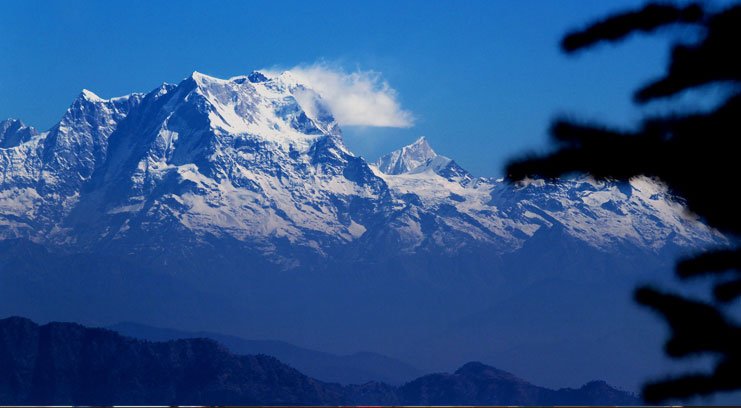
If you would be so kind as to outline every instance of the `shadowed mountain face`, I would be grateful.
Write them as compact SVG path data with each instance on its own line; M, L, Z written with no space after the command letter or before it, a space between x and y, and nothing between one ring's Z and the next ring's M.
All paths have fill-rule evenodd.
M532 385L512 375L478 363L466 364L454 374L435 374L419 378L399 388L375 382L358 385L343 386L315 380L267 355L242 356L231 353L214 341L206 339L192 339L163 342L152 342L132 339L104 329L94 329L68 323L52 323L40 326L24 318L12 317L0 321L0 404L95 405L194 404L227 405L301 405L374 404L378 405L407 404L633 404L637 402L633 397L599 382L590 383L579 389L554 391Z
M29 141L32 137L37 135L35 129L28 127L18 120L9 119L7 120L0 121L0 148L5 148L22 144Z

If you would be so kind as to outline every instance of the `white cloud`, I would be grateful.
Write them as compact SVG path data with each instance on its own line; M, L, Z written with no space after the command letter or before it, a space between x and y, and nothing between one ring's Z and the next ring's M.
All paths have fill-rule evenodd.
M411 127L415 121L411 112L402 109L397 97L397 92L384 80L379 72L358 70L350 73L338 68L332 67L326 64L316 64L307 66L298 66L289 70L298 80L308 85L322 96L340 125L351 126L390 127L404 128Z

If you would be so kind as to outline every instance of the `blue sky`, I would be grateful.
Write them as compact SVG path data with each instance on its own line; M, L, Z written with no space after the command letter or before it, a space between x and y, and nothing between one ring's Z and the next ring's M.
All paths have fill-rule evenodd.
M604 46L586 54L568 57L559 52L557 45L562 34L608 12L642 3L629 0L578 1L574 0L492 1L222 1L218 2L110 1L0 1L0 118L15 117L44 130L54 124L81 89L87 88L104 97L147 91L164 82L177 82L195 70L218 77L236 76L259 68L326 67L333 72L358 73L376 72L375 85L386 84L399 109L414 116L412 127L343 126L350 149L372 160L425 134L435 150L454 159L479 176L498 176L507 158L531 148L545 148L548 123L558 113L619 124L639 116L640 111L630 104L630 91L638 84L660 74L666 57L665 43L657 39L635 39L618 47Z

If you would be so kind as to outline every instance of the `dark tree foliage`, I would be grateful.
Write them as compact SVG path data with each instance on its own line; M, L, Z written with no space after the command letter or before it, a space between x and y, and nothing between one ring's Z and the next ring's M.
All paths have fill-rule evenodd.
M730 317L729 304L741 297L741 247L738 239L741 234L741 206L736 196L740 175L739 141L741 129L741 3L715 10L698 3L689 4L650 3L640 9L614 15L566 36L560 45L565 53L574 53L602 42L616 42L635 32L651 33L666 26L690 26L702 34L693 42L677 41L671 46L671 57L665 74L639 88L633 96L637 104L665 100L691 90L714 87L727 91L725 99L712 110L646 116L631 130L619 130L597 124L580 123L565 119L555 120L550 131L556 148L548 154L527 156L509 163L506 170L509 180L515 181L530 177L553 179L572 173L587 173L598 179L625 181L642 174L663 181L675 195L684 199L689 210L699 215L711 226L727 234L733 243L730 247L706 252L679 262L676 271L679 278L685 280L702 278L714 279L713 300L705 302L649 287L636 289L635 301L658 312L671 327L671 336L665 346L666 353L675 358L701 354L717 356L716 368L710 373L688 373L645 385L642 398L651 403L741 389L741 326Z

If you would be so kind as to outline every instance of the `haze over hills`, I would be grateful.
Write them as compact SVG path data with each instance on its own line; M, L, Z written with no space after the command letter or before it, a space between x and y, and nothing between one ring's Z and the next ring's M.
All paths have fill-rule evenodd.
M272 356L308 375L321 381L345 384L362 384L373 381L396 385L400 385L422 375L420 370L405 363L376 353L362 352L342 356L301 348L285 342L272 340L249 340L233 336L227 336L216 333L202 332L189 332L153 327L129 322L115 324L107 328L126 336L153 341L164 341L194 338L206 338L214 340L224 345L233 353L244 355L263 354Z
M535 386L508 373L477 363L469 363L452 375L438 374L422 377L399 388L376 382L347 386L317 381L269 356L263 355L242 356L231 353L214 341L206 339L191 339L162 342L148 342L122 336L110 330L88 328L71 323L55 323L39 326L29 320L15 317L0 320L0 404L96 405L131 404L285 405L290 404L338 405L343 404L410 405L447 403L466 404L473 402L487 404L634 404L639 403L632 395L615 389L602 382L592 382L578 389L551 390Z
M40 132L14 119L0 123L0 309L5 314L25 315L41 321L70 320L102 326L126 320L183 330L219 332L254 339L279 339L304 347L342 355L367 349L407 361L423 369L447 370L469 360L507 361L507 369L523 367L527 376L552 387L602 378L632 389L658 360L639 347L633 355L615 356L600 340L620 327L621 341L651 345L662 331L633 309L629 295L633 281L660 278L671 266L676 255L725 242L725 238L689 216L660 184L642 177L623 184L576 178L554 184L535 179L518 185L472 175L449 158L437 154L424 138L371 164L343 144L342 132L321 96L288 72L270 78L258 72L225 80L195 73L178 84L164 84L148 93L104 99L85 89L51 130ZM577 350L566 363L551 350ZM520 349L518 361L511 360L513 347Z

